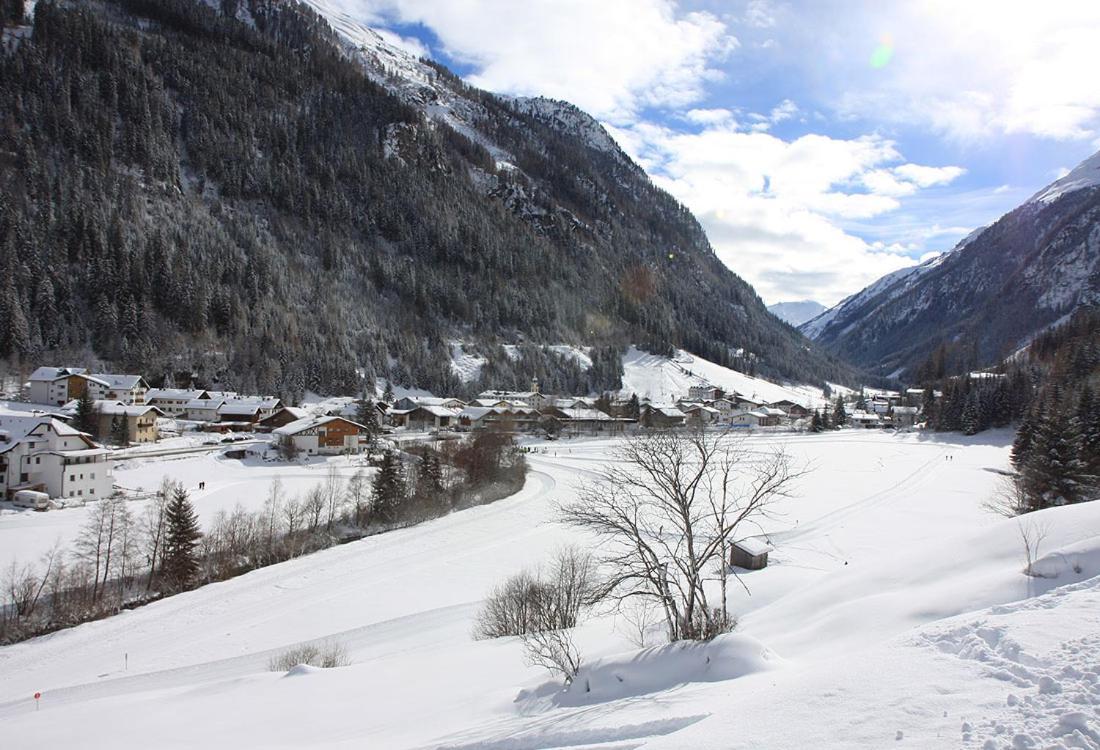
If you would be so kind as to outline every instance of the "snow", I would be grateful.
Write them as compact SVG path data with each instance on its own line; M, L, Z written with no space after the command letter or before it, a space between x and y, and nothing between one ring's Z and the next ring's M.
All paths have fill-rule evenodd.
M708 384L722 388L728 393L735 391L739 394L753 400L768 403L789 400L809 408L823 407L827 401L820 389L803 385L781 385L727 368L681 350L672 358L650 353L631 347L623 357L623 386L619 393L625 397L635 392L640 398L648 398L655 403L668 403L687 396L691 386Z
M785 322L796 327L814 318L827 310L822 304L812 300L802 300L776 303L768 306L768 311Z
M1067 174L1049 185L1031 197L1027 203L1039 203L1048 204L1053 202L1065 195L1075 191L1100 185L1100 152L1097 152L1079 164Z
M243 446L239 443L219 446L218 450L209 453L135 458L114 465L114 482L135 495L144 496L158 488L165 477L181 482L188 490L202 524L209 524L220 511L230 512L239 505L249 510L257 510L262 507L273 481L279 479L286 497L302 495L325 480L329 466L335 466L340 476L346 478L361 469L371 473L359 460L340 457L302 459L294 463L268 462L256 458L226 459L220 449ZM43 513L13 508L12 504L0 502L0 571L5 571L12 562L34 563L57 543L67 546L77 537L93 506L70 507ZM130 511L136 515L143 513L148 501L140 498L129 503ZM200 481L205 483L205 489L197 489ZM150 449L164 446L149 444ZM209 440L221 437L204 436Z
M465 351L463 343L459 342L451 342L451 370L464 383L476 382L479 378L483 366L487 363L487 359L482 355Z
M470 634L479 602L490 588L510 572L539 566L560 544L587 540L555 522L557 506L611 459L615 438L527 443L532 470L523 491L511 498L317 553L96 622L0 650L0 736L12 747L348 747L552 748L557 747L859 748L903 745L922 748L1099 747L1100 713L1100 502L1052 509L1020 520L1001 519L981 508L1008 462L1012 434L1001 430L972 437L849 431L817 435L766 435L743 438L750 451L785 447L797 465L814 467L776 516L758 530L774 546L767 569L738 574L747 591L731 579L731 609L739 618L738 631L703 645L658 645L638 650L625 619L600 612L576 630L584 661L581 674L567 690L524 662L516 640L473 641ZM352 662L346 668L265 672L268 658L295 643L341 642ZM1048 530L1033 569L1046 577L1025 576L1019 524L1032 523ZM223 480L209 462L200 468L210 486ZM148 462L145 471L155 480L170 462ZM43 690L40 712L33 707L33 691Z

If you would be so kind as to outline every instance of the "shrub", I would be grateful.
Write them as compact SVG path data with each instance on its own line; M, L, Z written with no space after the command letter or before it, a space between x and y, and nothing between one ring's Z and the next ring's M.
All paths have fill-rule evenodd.
M269 671L282 672L288 671L299 664L304 664L321 668L330 668L346 666L350 663L345 649L340 643L332 641L321 644L309 643L299 644L271 657L268 664Z

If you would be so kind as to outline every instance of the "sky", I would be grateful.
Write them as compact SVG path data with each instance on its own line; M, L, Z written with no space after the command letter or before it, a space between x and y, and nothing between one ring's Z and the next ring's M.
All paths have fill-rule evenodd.
M831 306L888 272L948 250L973 229L989 224L1100 148L1100 88L1093 79L1100 66L1100 2L993 0L832 1L712 0L332 0L345 11L417 51L444 63L478 87L503 94L547 96L570 101L598 118L628 154L700 219L719 258L754 286L766 303L811 299Z

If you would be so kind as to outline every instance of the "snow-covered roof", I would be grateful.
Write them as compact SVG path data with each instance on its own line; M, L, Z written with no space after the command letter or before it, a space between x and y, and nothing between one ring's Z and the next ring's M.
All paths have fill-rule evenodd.
M116 390L120 389L129 390L139 387L145 382L141 375L118 374L106 374L96 373L90 376L108 387Z
M299 420L311 416L311 413L305 409L297 407L283 407L262 421L266 421L275 417L286 413L294 417L295 420Z
M47 424L58 436L80 436L90 443L91 442L87 435L49 414L40 414L1 412L0 417L0 453L6 452L24 439L40 425Z
M255 415L261 408L260 403L255 403L240 401L226 401L217 410L219 414L240 415Z
M421 410L438 417L456 417L462 410L433 404L419 404L417 408L411 411Z
M893 410L895 414L910 414L914 415L918 412L918 408L913 406L896 406Z
M542 397L541 393L534 391L517 391L495 390L488 390L479 394L479 398L484 399L498 399L513 400L517 399L527 401Z
M281 401L278 397L262 396L249 396L228 399L226 403L255 406L265 409L272 409L277 408L281 405Z
M43 366L36 369L30 376L29 381L52 381L57 379L74 375L83 375L87 373L86 368L70 367L55 367Z
M160 415L164 413L154 405L128 405L118 401L98 400L95 403L95 408L98 413L106 415L118 415L134 417L142 416L151 411L153 411Z
M471 405L464 408L460 411L458 416L473 421L477 421L487 416L487 415L500 413L501 409L491 406L487 406Z
M651 409L667 417L685 417L686 415L679 408L672 406L652 406Z
M571 407L560 409L566 416L569 420L578 421L613 421L612 417L602 411L595 409L580 407Z
M199 389L180 389L159 388L155 389L150 389L146 394L146 401L163 400L188 401L199 399L206 391Z
M787 416L785 412L781 409L768 406L764 406L756 411L766 416L775 416L779 417L783 416Z
M719 414L718 410L703 404L692 404L683 408L683 411L688 412L703 412L711 414Z
M291 436L307 430L327 424L334 421L339 421L348 422L358 427L363 430L367 428L360 424L339 416L311 416L296 420L274 430L272 434L280 436Z
M193 399L184 406L187 410L210 409L216 409L226 402L226 398L212 398L206 399Z
M765 540L760 538L750 537L734 542L734 545L750 555L755 556L767 553L774 550L773 546Z

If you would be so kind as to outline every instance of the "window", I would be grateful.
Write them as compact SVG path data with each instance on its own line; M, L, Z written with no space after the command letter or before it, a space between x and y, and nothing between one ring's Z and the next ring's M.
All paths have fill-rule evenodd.
M94 495L95 493L95 489L93 488L89 490L89 494Z
M70 475L69 480L70 482L74 482L75 480L75 475L71 474Z
M82 496L83 492L82 490L78 490L77 493L78 496Z
M90 474L90 478L94 480L95 478L95 474L94 472Z
M40 457L36 457L35 460L36 465L39 464L40 464Z

